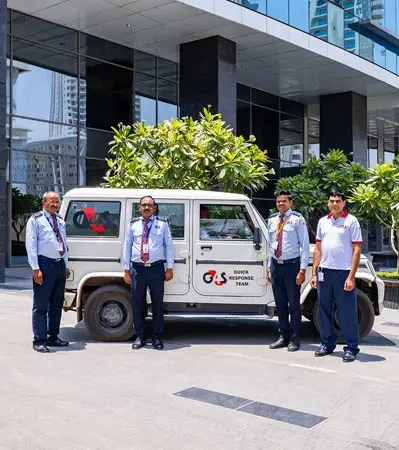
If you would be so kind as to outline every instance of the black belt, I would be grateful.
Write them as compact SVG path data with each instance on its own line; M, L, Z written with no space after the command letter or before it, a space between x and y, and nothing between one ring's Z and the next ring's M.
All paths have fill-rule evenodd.
M164 261L162 260L157 261L152 263L146 263L131 261L132 265L136 265L140 267L145 267L147 268L155 266L162 264L164 264Z
M55 259L46 257L47 256L39 255L38 254L38 258L44 259L44 260L53 262L57 263L63 261L63 258L59 258Z
M299 263L300 261L300 257L297 257L295 258L283 260L279 260L274 258L271 259L277 264L290 264Z

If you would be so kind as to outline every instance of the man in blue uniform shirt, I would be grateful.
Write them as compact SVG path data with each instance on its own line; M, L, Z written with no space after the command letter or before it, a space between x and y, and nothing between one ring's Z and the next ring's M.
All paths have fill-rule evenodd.
M26 247L29 263L33 271L33 298L32 321L34 339L33 340L33 349L41 353L49 353L49 346L69 346L68 342L62 340L58 337L63 304L66 279L69 275L66 239L65 222L57 213L60 206L60 200L58 194L54 192L46 192L43 196L43 210L31 216L27 224L26 233Z
M137 218L132 218L129 223L125 238L123 255L124 273L124 279L126 283L131 285L133 317L136 339L132 345L132 349L139 349L146 345L145 329L146 303L147 287L150 291L153 321L152 326L152 344L155 349L162 350L164 346L160 338L164 328L164 307L163 303L164 289L164 282L173 279L173 243L168 223L166 219L155 216L156 206L155 200L150 196L146 196L140 199L139 210L142 216ZM164 264L166 259L166 271Z
M280 338L269 346L273 349L287 347L290 352L297 351L301 346L299 341L301 321L300 287L304 282L309 259L309 238L306 223L302 215L291 209L293 203L291 194L287 191L280 191L277 196L276 203L279 212L270 216L268 220L268 239L270 247L267 278L272 285L280 327Z

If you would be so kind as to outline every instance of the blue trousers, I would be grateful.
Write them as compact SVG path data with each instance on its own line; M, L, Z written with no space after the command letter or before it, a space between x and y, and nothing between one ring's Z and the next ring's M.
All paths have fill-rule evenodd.
M152 309L152 337L158 337L164 332L164 306L163 302L165 278L165 271L163 261L148 268L138 264L132 263L131 268L131 284L132 304L135 333L138 337L145 338L145 320L147 309L146 297L147 289L149 287Z
M336 305L338 312L341 337L346 344L344 351L350 350L355 356L359 351L358 345L359 341L358 319L357 308L356 289L349 291L344 291L344 284L349 274L349 270L341 270L327 269L323 268L324 277L324 281L318 281L317 285L319 306L319 315L321 344L326 346L330 351L335 348L337 341L337 334L333 325L333 318L334 306Z
M296 283L296 277L300 269L299 257L298 262L285 264L279 264L272 258L271 269L271 282L278 315L281 336L286 341L299 338L301 323L300 288Z
M59 331L63 304L66 279L66 268L63 258L58 262L40 255L38 257L39 267L43 275L43 283L40 285L33 281L33 296L32 325L34 338L34 342L39 344L45 342L47 338L54 339L58 337Z

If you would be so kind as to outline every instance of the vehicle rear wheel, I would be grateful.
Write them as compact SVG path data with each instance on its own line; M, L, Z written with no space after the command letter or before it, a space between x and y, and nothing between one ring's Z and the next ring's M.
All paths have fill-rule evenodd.
M133 335L133 316L129 290L117 285L110 286L104 286L91 293L84 306L84 321L87 329L96 339L104 341L124 341L130 339Z
M365 293L358 289L357 292L357 302L358 316L359 332L360 340L364 339L368 335L372 329L374 322L375 316L373 307L371 302L369 298ZM320 331L319 310L318 302L317 300L313 308L313 322L318 331ZM334 307L334 327L338 335L338 340L341 341L340 332L340 328L338 312L336 307Z

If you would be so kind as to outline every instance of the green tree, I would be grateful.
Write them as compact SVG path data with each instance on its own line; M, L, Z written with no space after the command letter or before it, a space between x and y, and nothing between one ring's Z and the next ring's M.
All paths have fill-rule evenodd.
M40 197L30 194L22 194L18 188L12 188L12 227L16 234L17 242L20 242L20 236L25 228L31 214L41 209L41 201Z
M377 221L381 224L390 229L390 240L392 248L397 257L397 272L399 272L399 253L398 249L399 237L399 157L397 157L393 163L387 163L375 166L370 172L370 178L355 188L351 199L354 203L356 212L359 216L370 220Z
M264 187L271 171L268 167L269 160L266 151L261 151L251 136L249 140L234 135L231 128L223 122L220 114L213 114L205 108L198 121L191 118L172 119L156 126L148 126L145 122L128 125L119 124L118 128L113 128L114 136L109 152L112 158L106 159L109 169L106 174L103 186L118 188L158 188L181 189L206 189L213 188L231 192L255 191Z
M368 179L368 170L359 164L349 161L347 157L342 150L333 149L319 159L312 157L302 166L300 174L295 176L283 178L277 182L276 191L284 190L288 190L292 193L296 210L300 211L308 222L310 231L314 238L316 232L317 222L327 212L327 202L328 194L333 190L338 190L350 195L356 186Z

